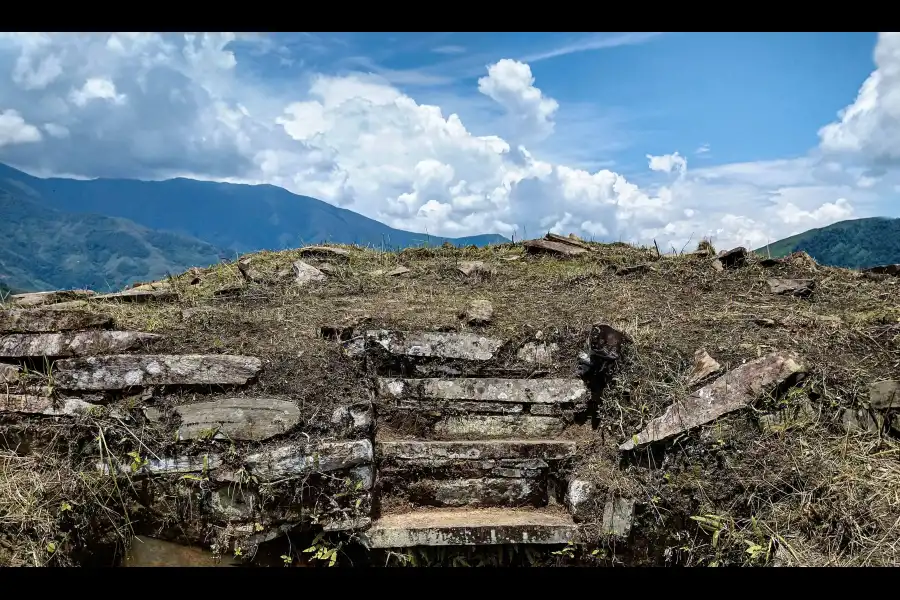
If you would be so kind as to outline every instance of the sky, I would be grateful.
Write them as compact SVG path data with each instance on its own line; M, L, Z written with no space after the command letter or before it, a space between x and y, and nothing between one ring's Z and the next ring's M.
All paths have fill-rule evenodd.
M665 249L693 248L702 237L719 247L756 246L849 218L900 215L900 33L400 33L0 34L0 161L39 176L165 179L174 177L280 186L357 212L397 228L443 236L497 233L518 239L538 237L549 231L603 241L657 242Z

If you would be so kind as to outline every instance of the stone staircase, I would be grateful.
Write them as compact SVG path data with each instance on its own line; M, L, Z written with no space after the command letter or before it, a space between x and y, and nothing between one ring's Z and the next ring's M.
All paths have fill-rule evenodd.
M565 487L566 465L576 456L576 439L587 427L576 422L576 415L587 410L589 391L581 379L531 379L464 376L495 359L501 343L471 334L367 331L366 351L386 355L387 361L376 361L375 405L376 413L375 459L376 471L374 522L361 536L370 549L421 546L516 544L565 544L576 538L577 526L561 501ZM451 377L395 377L382 374L393 359L413 374L441 372L459 374Z

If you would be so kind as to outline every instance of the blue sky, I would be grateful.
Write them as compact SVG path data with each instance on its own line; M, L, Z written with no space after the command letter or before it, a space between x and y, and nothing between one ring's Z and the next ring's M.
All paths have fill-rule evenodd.
M900 84L900 43L893 34L858 33L326 33L162 35L90 34L4 34L0 39L0 160L40 175L115 176L154 179L175 176L276 185L346 207L401 228L453 235L551 230L601 239L660 240L677 245L706 236L725 244L757 244L842 219L877 215L898 216Z

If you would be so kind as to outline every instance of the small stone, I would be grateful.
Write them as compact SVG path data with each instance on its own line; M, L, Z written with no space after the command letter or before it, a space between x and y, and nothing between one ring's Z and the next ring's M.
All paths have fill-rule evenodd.
M720 272L724 271L725 267L721 261L717 259L712 262L712 266L715 271Z
M0 384L5 383L12 383L17 382L21 373L21 368L15 365L4 364L0 363Z
M351 405L339 407L334 410L331 417L331 423L343 429L348 429L354 434L364 434L370 431L374 423L374 411L370 403L359 403Z
M300 260L296 260L292 265L296 283L301 286L306 285L312 282L318 282L323 281L327 278L324 273L318 269Z
M555 357L560 347L555 343L550 343L528 342L522 346L517 353L517 358L525 363L544 365L552 365L555 361Z
M800 297L806 297L812 294L815 286L815 281L810 279L782 279L773 278L766 280L772 293L780 295L790 295Z
M586 249L577 247L567 243L557 242L545 240L528 240L523 245L527 253L532 254L547 254L559 257L572 257L588 253Z
M241 274L247 281L255 283L263 282L265 278L263 276L259 271L252 266L252 258L245 258L238 261L238 269Z
M327 246L310 246L299 249L298 253L302 256L308 256L322 258L326 258L333 260L349 261L351 255L350 251L345 249Z
M646 263L642 264L633 265L625 266L620 266L616 267L615 272L618 275L626 275L644 273L651 271L653 268L651 264Z
M338 271L336 267L327 262L319 265L319 270L327 275L331 276L335 275Z
M387 276L392 277L401 276L409 273L410 269L406 267L401 265L396 267L384 274Z
M694 362L692 370L686 382L688 386L693 386L721 369L721 365L707 353L705 349L698 349L694 355Z
M900 381L894 380L885 380L873 383L869 387L869 403L872 409L883 410L900 408Z
M604 533L621 537L628 537L632 527L635 503L633 499L615 497L608 500L604 507L603 516L603 529Z
M458 263L457 271L466 277L475 276L482 278L486 278L492 276L494 273L494 269L485 265L484 261L466 261Z
M523 255L519 254L514 254L516 255L510 255L501 257L501 260L508 261L508 262L517 261L523 258Z
M876 434L880 432L883 426L883 416L879 414L874 415L865 409L858 409L846 408L842 414L842 424L845 430L849 433L860 432L862 431Z
M152 282L148 283L135 284L128 289L135 291L146 291L167 290L171 290L171 284L167 282Z
M717 259L725 269L739 267L745 265L748 253L744 247L738 247L731 250L725 250L719 253Z
M573 479L569 483L566 494L565 501L567 508L576 520L587 520L599 509L596 486L589 481L577 479Z
M465 319L469 325L483 325L487 324L492 320L494 311L492 304L488 301L483 299L475 299L470 302L468 307L464 314Z

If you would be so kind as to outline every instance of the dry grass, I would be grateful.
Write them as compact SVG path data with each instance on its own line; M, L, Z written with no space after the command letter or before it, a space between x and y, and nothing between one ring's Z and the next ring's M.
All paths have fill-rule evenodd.
M176 303L88 303L88 310L110 312L117 326L164 334L153 352L251 354L264 358L264 371L256 383L237 394L287 396L302 406L307 434L333 436L326 422L336 404L368 398L364 372L341 357L336 343L320 338L320 327L367 319L372 328L468 330L512 340L534 339L536 332L560 345L558 360L547 374L572 375L576 355L591 324L602 320L626 332L632 340L625 359L599 405L594 438L584 443L585 459L575 470L613 492L631 492L644 504L630 548L615 545L611 560L634 564L760 564L780 559L810 564L897 565L899 473L896 441L870 434L847 436L839 426L840 409L865 405L868 383L895 376L900 366L900 299L897 279L872 280L852 271L818 266L802 255L775 267L764 267L752 256L744 267L716 271L709 255L657 256L655 251L620 244L596 245L594 253L566 260L543 257L505 258L524 253L520 244L478 249L423 248L394 253L352 247L348 262L303 258L312 265L328 262L335 268L327 281L300 288L278 274L300 256L297 251L255 253L250 262L261 281L248 283L234 262L189 272L167 280L180 297ZM695 349L704 348L727 369L774 350L793 350L803 356L810 371L800 393L722 419L670 443L622 459L616 447L689 390L684 382ZM44 526L33 525L35 548L53 537L50 515L72 484L47 477L50 456L9 454L2 478L18 478L14 488L0 483L1 508L28 505ZM813 404L818 420L775 434L760 433L758 413L784 410L806 400ZM773 295L765 282L768 277L814 278L818 286L809 300ZM473 297L491 301L496 315L489 325L473 328L458 317L460 311ZM495 269L494 276L466 278L456 271L457 264L478 259ZM157 404L199 401L216 389L158 396ZM165 452L168 442L148 434L144 442L153 452ZM615 267L650 263L647 272L617 275ZM372 274L402 265L412 272L396 277ZM693 518L714 515L719 528ZM4 533L24 526L2 520Z

